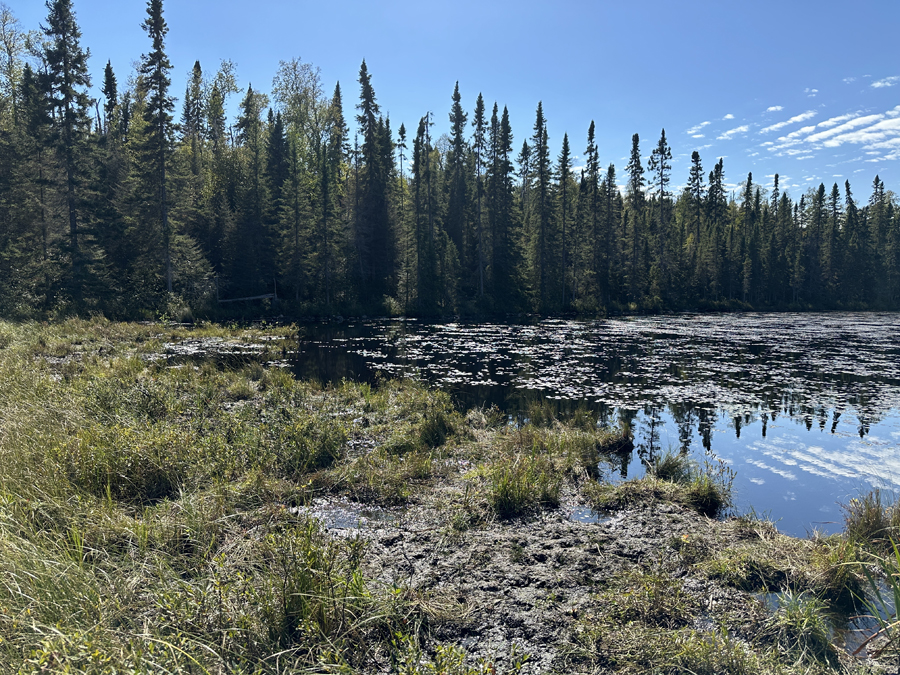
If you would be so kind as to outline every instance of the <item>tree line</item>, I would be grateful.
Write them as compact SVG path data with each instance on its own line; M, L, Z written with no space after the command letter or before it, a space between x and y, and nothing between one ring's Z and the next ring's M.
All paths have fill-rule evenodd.
M226 60L211 74L195 62L178 111L171 83L162 0L148 0L144 23L148 49L123 87L108 62L103 74L100 101L89 97L91 81L71 0L47 0L47 19L37 31L25 31L6 6L0 5L0 314L14 316L96 311L121 318L175 311L216 314L222 300L272 295L294 314L379 313L422 315L645 311L730 308L898 308L900 304L900 211L895 197L876 175L867 203L857 202L849 184L812 188L795 201L775 182L765 187L747 175L738 194L729 194L721 158L708 173L695 150L685 188L672 187L672 153L663 129L644 167L638 134L633 135L621 191L616 166L601 167L593 121L587 130L582 167L576 168L568 134L554 158L541 103L537 105L532 135L515 144L508 111L478 96L473 109L465 110L457 85L451 97L447 132L437 135L433 113L395 131L379 106L365 60L360 67L353 134L346 119L340 83L326 93L317 68L298 59L280 64L269 94L236 86L235 66ZM232 96L239 102L237 118L230 121L226 111Z

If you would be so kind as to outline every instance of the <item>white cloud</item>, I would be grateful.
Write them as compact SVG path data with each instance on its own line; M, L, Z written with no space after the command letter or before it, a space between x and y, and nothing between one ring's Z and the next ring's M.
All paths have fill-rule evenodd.
M777 130L795 123L803 122L816 116L817 112L811 110L795 116L786 121L780 122L764 128L760 130L760 133L766 133Z
M857 78L855 77L848 77L843 79L843 82L849 84L855 81L856 81Z
M723 118L723 120L729 120L734 119L734 115L729 113L730 114L726 114Z
M828 128L836 125L859 116L859 113L850 113L825 120L817 124L818 127L824 128Z
M706 136L703 134L694 134L693 133L692 138L703 138Z
M803 127L790 133L783 137L778 138L782 141L795 139L800 137L812 133L816 129L816 125L809 126Z
M807 156L796 157L797 160L803 160L815 158L814 157L813 155L805 155Z
M763 143L760 145L763 147L774 145L774 142L770 141L767 141Z
M809 97L815 97L818 92L818 89L811 88L807 88L803 90L808 96Z
M717 140L729 140L735 135L741 133L746 133L750 128L746 125L740 126L725 132L721 135L717 137Z
M900 104L893 109L884 113L889 117L895 117L900 116Z
M749 157L754 157L759 155L759 152L754 152L750 154L749 153Z
M807 137L806 141L814 143L824 142L835 137L844 136L850 131L859 127L864 126L871 125L878 122L885 117L881 114L874 114L855 118L836 127L823 131L817 133ZM837 143L828 147L835 147L841 143Z
M712 123L709 121L704 121L687 130L686 133L689 134L695 134L705 127Z
M771 106L767 108L766 112L775 112L783 110L783 106L778 105L776 106Z
M900 83L900 76L891 76L871 83L871 88L880 88L891 87L899 83Z

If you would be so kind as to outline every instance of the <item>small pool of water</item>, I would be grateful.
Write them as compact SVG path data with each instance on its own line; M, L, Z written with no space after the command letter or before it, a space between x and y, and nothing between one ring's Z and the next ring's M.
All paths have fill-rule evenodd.
M329 530L361 531L396 526L402 514L400 511L392 511L369 507L362 504L342 500L338 501L317 499L307 506L294 507L291 511L297 515L305 515L318 519Z
M608 522L612 519L606 514L601 513L594 510L589 507L575 507L568 516L569 521L588 524L600 524Z

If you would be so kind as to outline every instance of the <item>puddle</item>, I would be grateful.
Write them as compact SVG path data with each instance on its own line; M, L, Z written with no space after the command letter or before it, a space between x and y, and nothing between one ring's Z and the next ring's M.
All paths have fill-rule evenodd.
M335 501L316 499L310 505L291 508L291 512L297 515L306 515L319 519L328 531L349 531L376 530L395 526L402 515L402 511L389 511L381 509L374 509L362 504L346 501Z
M589 524L603 524L611 521L612 517L594 510L588 507L576 507L568 516L568 521Z

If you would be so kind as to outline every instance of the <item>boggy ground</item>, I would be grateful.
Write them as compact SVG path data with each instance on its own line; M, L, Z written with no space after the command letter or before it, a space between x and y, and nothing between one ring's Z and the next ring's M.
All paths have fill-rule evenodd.
M280 365L292 349L292 330L117 324L98 319L48 325L0 323L0 671L15 673L380 673L468 675L479 673L790 673L885 672L878 660L850 657L842 631L884 550L874 536L900 524L900 510L870 497L848 506L848 532L842 536L799 540L784 536L769 522L728 513L731 474L715 457L698 464L675 454L651 459L647 478L621 483L610 481L611 470L632 448L617 430L599 430L587 410L562 424L537 405L525 426L513 426L496 410L456 411L446 395L414 383L320 385L296 380ZM869 656L889 657L885 636L871 642Z

